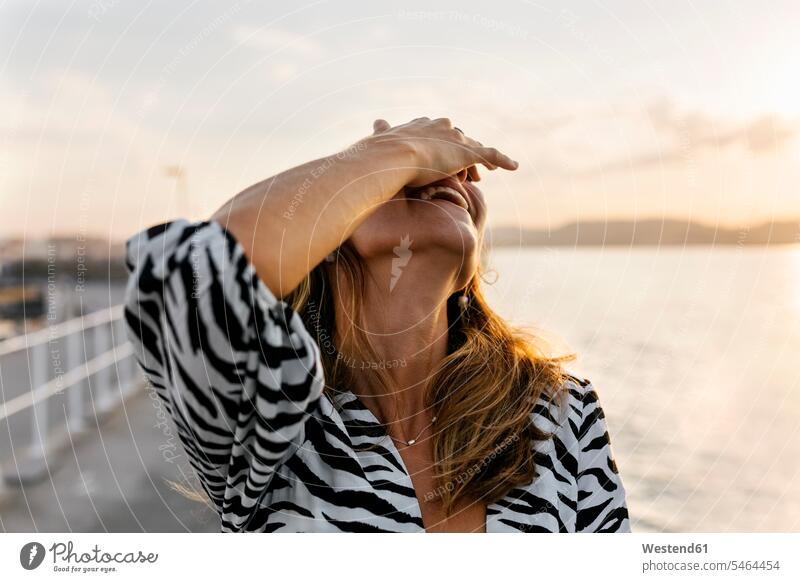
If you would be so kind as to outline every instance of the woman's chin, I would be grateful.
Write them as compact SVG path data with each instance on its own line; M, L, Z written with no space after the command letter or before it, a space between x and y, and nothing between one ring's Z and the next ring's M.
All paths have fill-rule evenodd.
M464 261L476 254L479 245L480 235L469 213L457 206L449 203L435 204L428 203L423 212L398 212L400 208L390 213L388 208L378 211L354 232L351 239L361 257L365 259L390 256L403 260L407 256L410 261L423 254L440 255L447 261Z
M427 229L423 232L419 232L412 248L419 252L427 252L452 256L453 260L464 261L475 255L478 247L478 234L471 224L461 224L450 222L445 224L440 224L433 228Z

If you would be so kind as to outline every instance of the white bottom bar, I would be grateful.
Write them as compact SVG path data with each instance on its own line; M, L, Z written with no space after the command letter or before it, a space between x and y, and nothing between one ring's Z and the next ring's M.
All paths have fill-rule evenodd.
M679 580L799 580L800 534L698 534L542 535L314 534L4 534L0 536L0 561L5 580L100 577L107 579L140 581L145 577L172 581L207 580L223 582L259 580L390 581L478 580L496 582L523 580L632 580L662 579ZM22 562L42 560L37 568L27 572Z

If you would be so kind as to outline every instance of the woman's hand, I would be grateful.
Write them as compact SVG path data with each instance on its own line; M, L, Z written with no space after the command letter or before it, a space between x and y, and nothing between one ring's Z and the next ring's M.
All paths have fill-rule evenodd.
M477 182L480 178L475 164L481 164L491 171L499 167L509 170L517 170L518 163L495 148L485 146L454 127L448 118L431 119L422 117L392 128L384 119L377 119L373 124L374 134L365 141L376 143L391 142L408 147L414 153L415 167L410 180L406 185L414 187L423 186L467 170L471 179Z

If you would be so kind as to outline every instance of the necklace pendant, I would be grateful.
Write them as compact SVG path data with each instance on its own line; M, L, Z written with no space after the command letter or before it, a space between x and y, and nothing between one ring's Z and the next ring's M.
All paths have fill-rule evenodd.
M412 439L407 442L407 446L408 444L409 446L415 444L416 440L417 439Z

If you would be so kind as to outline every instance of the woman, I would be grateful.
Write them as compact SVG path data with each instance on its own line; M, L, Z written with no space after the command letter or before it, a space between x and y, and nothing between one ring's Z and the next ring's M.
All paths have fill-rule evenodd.
M168 408L206 496L221 517L223 531L469 532L630 531L624 489L613 459L603 413L591 384L562 372L560 360L542 356L533 338L509 327L485 303L478 285L486 212L478 168L515 170L518 164L494 148L485 147L442 119L419 118L398 127L376 120L373 134L339 153L288 170L242 191L205 222L175 221L148 229L128 241L129 282L125 314L139 363Z

